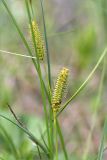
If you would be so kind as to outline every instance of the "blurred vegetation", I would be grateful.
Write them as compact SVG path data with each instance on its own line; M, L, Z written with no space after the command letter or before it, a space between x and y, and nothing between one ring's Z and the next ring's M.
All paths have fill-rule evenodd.
M53 79L52 80L54 86L56 77L61 67L64 66L68 67L70 71L70 75L68 89L67 98L71 96L74 92L81 84L85 79L97 61L102 51L106 47L107 37L107 4L106 0L75 0L77 1L69 0L53 0L51 1L47 0L44 4L47 33L48 35L49 50L51 62L52 74ZM40 139L40 134L44 129L44 119L39 85L38 84L38 78L30 59L2 53L0 51L0 114L4 114L8 117L12 117L6 104L9 103L17 114L33 133ZM64 130L63 134L65 139L66 146L72 160L78 160L84 153L88 136L90 133L91 127L93 123L94 108L96 104L103 66L103 64L101 64L91 81L84 90L68 108L64 111L59 119L61 123L62 130ZM38 151L37 146L32 146L32 142L29 141L24 133L19 129L5 120L0 119L0 158L4 160L14 160L14 155L20 154L21 160L25 160L40 159L36 156ZM1 1L0 2L0 50L4 50L27 55L27 52L14 26ZM107 107L107 62L104 63L106 64L104 78L102 84L102 89L100 97L100 101L97 106L98 107L95 125L92 134L88 154L92 156L87 158L93 160L94 160L97 155L102 133L107 110L106 105ZM30 45L28 20L24 3L24 1L14 0L7 0L9 6L19 25ZM36 15L40 28L41 32L43 32L43 24L40 4L39 0L33 1L34 16ZM14 150L12 144L9 142L12 140L17 149L16 151ZM60 149L59 159L64 159ZM106 150L104 154L104 159L107 159ZM106 136L104 143L105 147L107 145L106 141L107 137ZM16 154L13 152L19 152Z

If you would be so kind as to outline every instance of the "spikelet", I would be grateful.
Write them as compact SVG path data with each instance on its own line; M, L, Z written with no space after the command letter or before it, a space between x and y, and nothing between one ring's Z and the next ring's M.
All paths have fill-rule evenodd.
M53 112L57 112L60 108L61 107L61 103L63 96L66 84L67 84L68 75L69 71L67 68L62 68L61 72L60 72L58 77L57 80L53 94L52 99L52 108Z
M33 32L34 34L36 45L37 52L39 60L41 60L41 62L44 58L45 51L45 47L40 31L38 25L35 21L32 21ZM30 32L31 32L31 31L30 30Z

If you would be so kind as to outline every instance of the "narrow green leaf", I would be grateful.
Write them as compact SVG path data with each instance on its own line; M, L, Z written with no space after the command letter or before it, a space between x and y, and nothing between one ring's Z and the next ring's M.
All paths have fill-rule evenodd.
M13 22L21 38L23 42L26 47L26 49L27 49L30 56L33 57L31 50L25 38L18 25L16 21L9 8L5 1L6 0L2 0L2 4L3 3L5 7ZM36 69L37 69L37 65L35 61L36 60L32 58L33 63Z
M106 133L107 125L107 120L105 120L103 130L101 141L99 150L97 160L103 160L104 146L104 142Z
M39 145L41 149L45 152L47 156L49 156L47 152L47 149L39 142L41 141L37 141L39 140L31 133L27 130L21 126L14 122L10 119L0 114L0 117L8 121L9 122L10 122L19 128L25 133L29 136L29 137L35 144Z
M46 46L47 60L48 67L48 71L49 85L51 89L51 71L50 62L50 58L48 46L47 33L45 21L44 11L43 4L42 0L40 0L41 7L42 11L43 22L44 30L44 34Z
M97 62L95 66L86 79L82 84L77 90L71 97L63 106L59 112L58 112L57 116L59 116L61 112L65 109L70 102L82 91L89 81L93 75L100 64L105 56L107 52L107 48L105 48L103 52Z
M40 160L42 159L41 156L40 150L38 145L37 144L37 149Z
M93 105L94 110L92 119L92 123L89 134L87 137L86 145L82 160L87 160L89 155L88 156L89 152L89 149L91 145L92 136L96 123L97 118L98 120L98 112L101 100L103 88L104 77L106 69L105 58L103 61L103 66L101 76L99 85L98 90L98 92L96 100L94 107Z
M49 96L50 96L49 100L50 106L49 104L50 110L49 108L50 114L50 135L51 141L50 145L51 149L50 147L51 151L51 153L54 147L53 134L53 127L52 116L51 101L51 71L50 60L49 49L48 44L47 33L45 19L44 11L43 2L44 1L40 0L40 2L42 13L43 25L44 29L44 33L46 48L46 52L47 60L48 74L49 88Z

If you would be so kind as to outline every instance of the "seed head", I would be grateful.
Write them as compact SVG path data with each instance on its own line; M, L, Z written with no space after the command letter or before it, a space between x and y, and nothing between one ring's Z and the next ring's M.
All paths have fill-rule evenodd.
M36 45L37 52L39 60L43 60L44 59L45 49L44 43L39 29L38 24L34 21L32 21L33 32L34 34Z
M57 112L60 108L61 107L61 103L63 96L66 84L67 84L68 75L69 71L67 68L62 68L62 69L58 76L55 87L52 98L52 106L53 112Z

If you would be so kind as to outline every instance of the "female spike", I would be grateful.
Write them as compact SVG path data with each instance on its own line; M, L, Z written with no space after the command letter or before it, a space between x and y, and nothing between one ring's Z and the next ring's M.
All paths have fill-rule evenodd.
M60 108L61 107L61 103L63 96L66 84L67 84L68 75L69 71L67 68L62 68L61 72L59 73L55 87L52 98L52 106L53 112L57 112Z
M41 62L44 58L45 51L45 47L40 31L38 25L35 21L32 21L32 25L34 36L35 39L37 52L39 60L41 60Z

